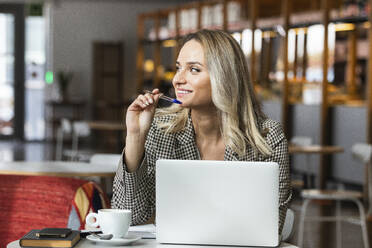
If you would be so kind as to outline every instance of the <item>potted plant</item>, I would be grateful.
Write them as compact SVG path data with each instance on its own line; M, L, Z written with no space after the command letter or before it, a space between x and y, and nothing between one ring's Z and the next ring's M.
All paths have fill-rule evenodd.
M58 85L61 98L62 101L66 101L68 99L67 92L68 87L71 80L73 76L73 74L72 72L64 71L58 71L57 74Z

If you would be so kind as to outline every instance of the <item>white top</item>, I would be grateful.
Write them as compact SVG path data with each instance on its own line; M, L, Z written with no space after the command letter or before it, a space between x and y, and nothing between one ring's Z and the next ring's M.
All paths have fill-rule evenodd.
M42 161L38 162L20 161L15 161L13 162L0 162L0 174L11 175L36 175L59 176L114 176L117 169L117 164L107 163L108 164L100 163L72 162L58 161Z
M135 248L213 248L214 246L209 246L187 245L171 245L156 243L158 242L154 239L142 239L140 240L135 242L130 245L130 247ZM77 243L74 247L75 248L93 248L102 247L98 244L94 242L84 239L83 239ZM21 248L20 244L19 246L19 241L17 240L12 242L7 245L7 248ZM282 248L297 248L299 247L286 243L282 242L279 247ZM103 247L110 248L128 247L128 245L118 246L111 246L107 244L106 243ZM215 246L217 248L227 248L227 247L231 248L233 247L225 246Z

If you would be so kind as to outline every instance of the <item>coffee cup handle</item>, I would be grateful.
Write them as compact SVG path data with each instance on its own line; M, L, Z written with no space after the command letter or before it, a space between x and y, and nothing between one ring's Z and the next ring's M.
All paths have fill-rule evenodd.
M98 214L96 213L89 213L86 218L86 224L87 222L88 226L97 227L99 226L98 219ZM93 223L93 218L95 218L95 220Z

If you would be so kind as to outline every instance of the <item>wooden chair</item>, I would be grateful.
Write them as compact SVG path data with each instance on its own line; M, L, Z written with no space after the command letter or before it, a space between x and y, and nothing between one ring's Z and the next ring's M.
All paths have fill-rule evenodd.
M301 210L299 227L298 246L303 247L304 228L305 220L322 221L336 221L336 231L337 247L341 247L341 221L346 221L350 223L356 224L361 226L364 247L369 248L368 232L367 231L365 210L361 201L360 200L363 196L361 192L357 191L343 190L326 190L311 189L307 190L303 190L301 194L304 200ZM336 216L328 216L310 217L306 215L306 213L308 206L313 200L329 200L336 201ZM352 153L354 157L358 158L367 164L371 165L372 146L367 144L355 144L352 148ZM343 216L341 214L341 201L352 201L357 205L359 213L359 218ZM371 184L370 180L369 184Z

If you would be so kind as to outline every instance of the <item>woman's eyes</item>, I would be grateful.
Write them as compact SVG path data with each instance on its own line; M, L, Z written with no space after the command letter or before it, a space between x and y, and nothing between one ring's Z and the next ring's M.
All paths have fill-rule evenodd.
M200 72L200 69L199 69L195 67L191 67L190 71L191 69L191 72Z
M199 72L202 71L198 68L194 67L190 67L190 71L193 72ZM177 72L181 70L181 67L176 66L176 70Z

